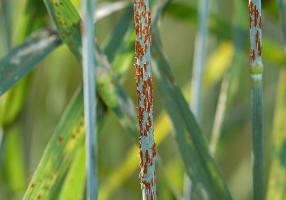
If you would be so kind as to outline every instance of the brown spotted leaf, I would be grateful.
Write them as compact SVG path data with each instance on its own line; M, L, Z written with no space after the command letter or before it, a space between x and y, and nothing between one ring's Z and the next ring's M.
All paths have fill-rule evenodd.
M0 61L0 96L4 93L9 89L22 78L26 75L40 62L51 52L58 46L61 44L61 40L58 35L54 29L47 28L49 29L42 29L35 33L26 39L24 43L16 47L6 56Z

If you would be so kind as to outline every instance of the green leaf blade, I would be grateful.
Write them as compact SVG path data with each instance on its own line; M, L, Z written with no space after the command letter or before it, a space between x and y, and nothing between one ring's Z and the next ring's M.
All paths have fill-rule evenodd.
M15 48L6 56L0 61L0 96L4 93L9 89L22 78L26 75L40 62L50 53L57 47L62 43L56 31L50 28L48 29L42 29L28 37L24 43Z

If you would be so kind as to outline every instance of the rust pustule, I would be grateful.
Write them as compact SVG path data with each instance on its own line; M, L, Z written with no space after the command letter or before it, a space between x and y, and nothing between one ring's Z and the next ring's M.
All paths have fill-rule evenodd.
M143 166L143 175L147 175L147 163L145 162Z
M254 5L254 27L257 27L257 24L259 12L257 7L258 6Z
M262 18L260 14L259 21L259 27L261 30L262 26Z
M262 54L262 46L261 41L259 41L258 45L257 49L258 47L258 54L261 58Z
M156 155L156 145L155 141L152 147L151 146L152 152L152 157L155 157Z
M255 38L256 36L256 45L258 48L258 43L260 43L259 32L257 29L256 33Z
M141 148L140 151L140 161L139 166L142 167L143 163L143 154Z
M250 52L250 62L253 62L255 59L255 50L253 48Z
M249 12L249 16L252 16L253 14L253 4L252 0L249 2L248 8Z
M58 141L60 144L63 140L63 137L61 136L59 138L58 136Z
M149 155L148 150L146 150L145 153L145 161L148 163L152 162L151 161L151 159Z

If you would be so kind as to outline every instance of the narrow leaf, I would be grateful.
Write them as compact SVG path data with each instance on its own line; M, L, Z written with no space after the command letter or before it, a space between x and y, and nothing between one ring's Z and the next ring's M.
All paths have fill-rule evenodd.
M274 116L273 134L274 152L273 160L271 166L269 181L267 196L268 200L274 199L278 199L285 200L286 198L285 188L286 182L285 174L286 170L286 134L285 130L286 126L285 122L286 116L286 72L285 68L280 70L278 83L277 87L276 104ZM284 43L284 52L286 56L286 33L285 16L284 5L283 0L277 0L279 5L280 22L282 26Z
M78 151L75 157L68 173L63 184L59 198L59 200L68 200L72 199L75 200L79 200L83 199L84 194L85 182L86 178L85 163L85 146L82 146Z
M40 62L51 52L58 46L62 43L55 30L50 28L48 29L43 29L33 34L25 40L25 42L12 50L8 55L4 57L4 59L0 61L0 96L26 75Z
M69 125L56 130L53 135L49 142L50 145L46 146L45 152L37 169L34 174L34 175L26 192L26 196L29 194L30 197L38 197L40 194L40 197L44 196L48 199L53 199L58 197L54 194L54 190L55 186L61 187L61 182L64 178L63 176L68 169L68 167L78 151L79 148L84 148L84 143L82 142L78 145L69 146L69 150L65 151L58 155L58 153L62 149L53 148L58 142L58 138L60 134L58 131L60 130L64 134L63 138L74 138L75 136L73 131L70 131L70 128L78 132L82 129L83 122L82 117L78 117L75 115L73 119L72 117L75 110L79 112L81 109L81 116L83 116L83 95L82 91L75 93L73 99L77 99L71 101L66 111L71 114L63 114L60 124L64 122ZM43 165L42 163L53 159L60 160L64 160L68 163L63 163L55 167L51 173L56 174L60 174L60 178L50 184L49 189L45 185L41 185L39 189L35 190L31 189L31 185L36 185L32 183L41 182L51 177L44 176L43 171L50 171L50 166ZM63 184L63 190L60 194L60 198L66 198L70 197L70 191L66 191L72 188L73 194L77 194L77 196L81 196L81 188L84 186L78 182L76 184L70 183L71 175L71 171L66 178ZM103 115L106 115L106 108L101 100L99 101L97 107L97 114L98 122L97 126L98 134L103 126L104 120L101 119ZM106 51L107 55L109 55L114 51L116 52L119 47L121 43L118 43L118 46L115 45L112 52ZM85 162L78 163L76 168L85 168ZM117 34L126 34L121 31ZM80 179L80 175L75 177ZM74 121L68 121L72 118ZM113 41L112 37L109 41ZM125 20L124 18L120 20Z
M162 47L159 29L157 25L159 16L168 1L163 2L157 7L158 11L155 13L152 25L152 35L153 42L152 55L156 63L154 70L156 76L159 82L162 94L164 98L166 108L172 120L174 128L176 131L176 138L186 166L186 171L193 182L194 187L201 199L231 199L231 197L225 182L217 165L210 153L205 139L193 115L190 110L186 101L175 79ZM182 127L182 121L187 129L188 133L185 133L184 127Z
M125 127L132 136L137 139L138 135L135 116L135 107L132 101L126 94L124 90L115 76L107 59L105 54L102 52L97 43L96 44L96 49L95 56L97 61L96 70L96 86L97 86L99 95L107 106L112 109L120 120L121 124ZM50 14L62 38L65 43L71 50L74 54L80 63L82 61L81 48L82 48L80 31L80 27L79 23L77 23L80 19L80 17L76 10L70 2L69 0L63 0L59 3L53 2L55 1L45 0L45 3Z

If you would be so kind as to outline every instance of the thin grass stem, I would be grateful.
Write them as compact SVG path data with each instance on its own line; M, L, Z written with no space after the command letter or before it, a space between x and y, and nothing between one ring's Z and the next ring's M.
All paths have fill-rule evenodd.
M96 128L95 101L96 92L95 77L95 54L94 56L95 47L94 42L95 28L93 24L93 14L95 10L95 1L91 0L82 0L82 20L81 24L82 46L82 57L83 69L84 91L84 103L85 129L86 160L87 180L87 200L97 200L98 195L97 170L97 141L95 135Z
M210 144L209 149L210 147L210 151L214 156L219 139L223 122L225 114L227 99L228 92L229 88L229 82L230 78L228 74L226 74L223 78L218 103L215 115L213 128L212 130Z
M254 200L263 200L265 195L264 172L264 150L263 127L263 102L262 79L263 68L262 59L262 28L261 5L261 0L249 0L249 4L248 7L249 11L250 27L250 65L249 69L251 77L252 83L252 150L253 156L252 160L253 178L253 188Z

